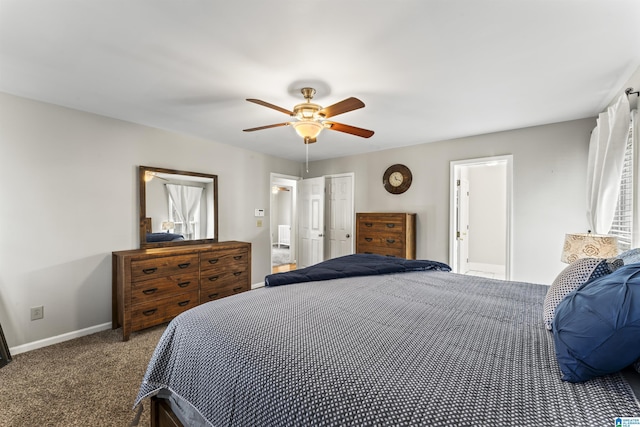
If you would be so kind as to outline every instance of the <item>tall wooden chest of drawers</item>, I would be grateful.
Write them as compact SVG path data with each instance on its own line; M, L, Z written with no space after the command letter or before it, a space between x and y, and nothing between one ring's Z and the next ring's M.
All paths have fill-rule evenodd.
M251 286L251 243L231 241L217 243L112 252L112 329L123 328L123 340L128 340L131 332L167 322L182 312L206 302L249 290Z
M356 253L368 253L412 259L416 258L416 237L415 230L416 214L412 213L356 213Z

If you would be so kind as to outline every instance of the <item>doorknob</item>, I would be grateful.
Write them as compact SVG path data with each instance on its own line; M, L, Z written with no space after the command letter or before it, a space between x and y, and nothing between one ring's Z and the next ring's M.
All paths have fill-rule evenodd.
M346 238L350 238L350 234L346 234Z
M319 236L317 237L323 237L323 234L321 233L317 235Z

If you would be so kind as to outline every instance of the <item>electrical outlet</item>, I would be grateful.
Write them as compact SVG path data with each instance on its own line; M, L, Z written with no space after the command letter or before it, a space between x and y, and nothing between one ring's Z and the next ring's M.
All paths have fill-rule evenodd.
M256 224L258 228L259 227L262 227L263 225L263 221L261 220L257 220Z
M32 307L31 310L31 321L36 320L43 319L44 315L44 306L40 306L36 307Z

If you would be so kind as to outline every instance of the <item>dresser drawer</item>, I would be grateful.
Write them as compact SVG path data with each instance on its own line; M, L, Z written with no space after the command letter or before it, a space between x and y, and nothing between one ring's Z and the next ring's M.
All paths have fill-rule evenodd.
M199 291L195 291L149 301L138 304L132 307L131 314L131 326L134 331L167 322L179 314L199 304Z
M203 303L228 296L250 290L250 286L247 274L244 279L235 278L231 281L227 281L219 284L216 286L202 286L200 294L201 303Z
M402 234L396 235L386 235L371 233L366 233L357 236L357 244L365 246L377 246L389 248L397 248L402 249L405 244L404 236Z
M197 291L199 287L199 275L197 271L187 273L155 278L143 281L136 282L132 283L131 302L134 305L153 300L191 291Z
M405 232L404 225L404 221L398 221L393 219L385 220L362 219L358 221L358 228L361 233L382 234L386 235L393 234L401 235Z
M170 256L139 260L133 260L131 263L131 278L132 282L138 282L166 276L183 274L187 273L198 272L198 262L199 258L197 254Z
M376 254L380 255L396 257L405 258L405 252L403 248L393 248L380 246L368 245L358 245L357 253L372 254Z
M246 248L238 248L236 249L231 249L207 252L203 252L200 257L200 270L205 273L210 270L233 271L246 270L248 266L249 253Z

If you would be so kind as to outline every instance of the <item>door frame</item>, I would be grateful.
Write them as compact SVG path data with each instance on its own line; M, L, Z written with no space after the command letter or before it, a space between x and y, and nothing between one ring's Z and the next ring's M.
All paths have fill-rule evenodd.
M513 262L513 195L513 155L501 155L488 157L451 161L450 164L450 214L449 249L449 263L453 272L459 272L458 247L458 242L456 236L456 220L457 212L456 189L456 181L460 175L461 167L480 165L487 165L497 162L506 162L506 221L505 264L505 280L511 280L513 268L512 262Z
M293 181L292 198L291 227L291 238L290 243L291 257L294 261L298 259L297 248L297 229L298 223L297 200L297 184L302 178L298 176L287 175L273 172L270 175L269 198L269 227L270 243L269 252L270 256L269 260L270 272L271 270L271 264L273 257L273 240L274 232L277 233L277 229L273 230L272 224L273 202L273 197L271 197L272 187L275 185L282 185L279 180Z

